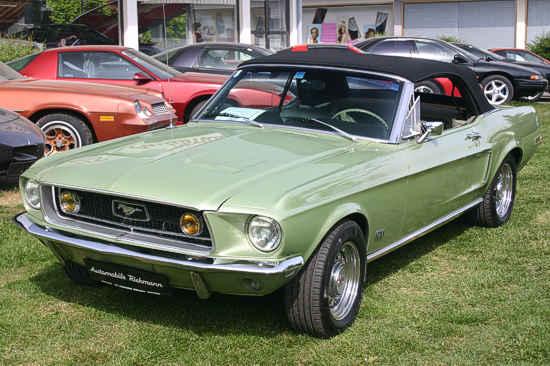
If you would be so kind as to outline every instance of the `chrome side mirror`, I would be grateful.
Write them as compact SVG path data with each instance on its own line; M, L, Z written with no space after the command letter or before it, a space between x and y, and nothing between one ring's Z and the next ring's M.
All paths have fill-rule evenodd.
M417 139L416 142L420 144L421 143L425 142L429 136L438 136L442 134L444 129L444 125L443 122L422 122L421 124L421 128L420 135Z

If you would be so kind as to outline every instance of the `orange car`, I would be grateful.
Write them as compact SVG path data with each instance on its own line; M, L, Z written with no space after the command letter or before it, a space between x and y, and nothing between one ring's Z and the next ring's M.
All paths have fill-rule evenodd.
M134 88L79 82L37 80L24 77L20 74L4 64L0 63L0 107L17 112L37 124L44 132L46 136L45 150L47 154L71 149L97 142L163 127L176 120L174 109L165 101L160 93Z

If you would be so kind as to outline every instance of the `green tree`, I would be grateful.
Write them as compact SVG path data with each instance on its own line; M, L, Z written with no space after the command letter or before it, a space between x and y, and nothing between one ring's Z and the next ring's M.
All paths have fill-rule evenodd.
M101 7L100 11L102 15L108 16L112 15L112 8L108 5L113 1L109 0L46 0L46 5L51 11L49 18L52 23L57 24L64 24L71 23L75 18L88 11Z
M537 37L532 43L528 44L528 49L540 56L546 58L546 59L550 59L550 31L549 33L545 33L540 36Z

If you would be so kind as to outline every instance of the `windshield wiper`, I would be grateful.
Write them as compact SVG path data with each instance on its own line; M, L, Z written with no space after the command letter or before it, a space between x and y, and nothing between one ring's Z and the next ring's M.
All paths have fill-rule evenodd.
M323 125L330 128L331 129L336 132L341 136L353 142L357 142L357 137L334 126L329 123L323 121L315 118L310 118L312 119L308 119L308 121L312 121Z
M234 121L244 123L258 127L263 128L263 124L260 123L256 121L234 114L226 112L222 112L217 115L217 116L222 117L226 117L231 118L233 119L230 121Z

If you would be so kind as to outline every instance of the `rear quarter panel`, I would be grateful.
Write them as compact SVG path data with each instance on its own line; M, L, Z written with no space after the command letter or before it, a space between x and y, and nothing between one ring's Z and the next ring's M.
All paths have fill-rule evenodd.
M537 145L536 140L540 134L538 117L534 108L530 106L522 106L520 107L502 107L486 113L479 117L481 120L476 124L476 128L483 138L483 143L489 144L492 152L492 156L488 174L490 178L487 184L490 184L492 178L504 159L513 149L521 149L521 160L518 168L521 169L529 160L534 155Z

